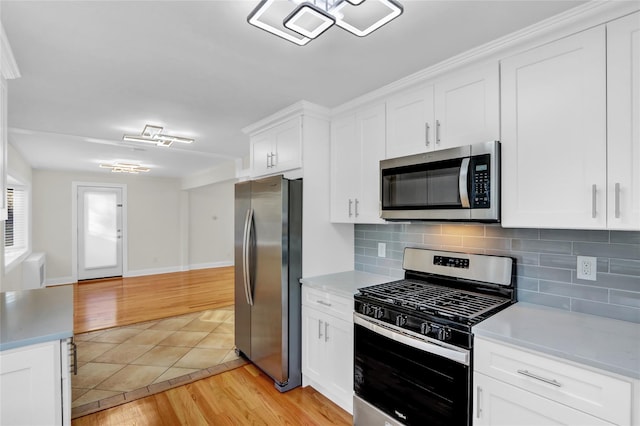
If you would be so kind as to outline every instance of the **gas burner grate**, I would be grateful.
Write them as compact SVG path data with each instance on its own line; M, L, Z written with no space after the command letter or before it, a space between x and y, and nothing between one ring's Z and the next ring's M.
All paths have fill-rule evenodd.
M471 292L449 287L435 285L415 280L401 280L360 289L360 292L371 297L418 311L431 313L448 317L455 317L470 320L504 304L510 301L503 298Z

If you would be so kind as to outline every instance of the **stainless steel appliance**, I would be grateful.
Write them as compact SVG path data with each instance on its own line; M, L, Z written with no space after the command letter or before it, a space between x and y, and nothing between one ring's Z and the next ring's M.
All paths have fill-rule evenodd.
M405 279L363 288L355 295L354 330L354 424L370 426L402 425L459 426L471 426L472 371L471 366L473 342L472 326L515 302L514 260L508 257L470 254L410 248L405 248L403 262Z
M251 361L274 380L276 388L282 392L301 385L301 294L299 281L301 277L302 229L302 180L289 180L279 176L244 182L235 184L235 339L236 351Z
M500 220L500 143L496 141L470 145L380 161L381 191L380 216L388 220L446 220L496 222Z

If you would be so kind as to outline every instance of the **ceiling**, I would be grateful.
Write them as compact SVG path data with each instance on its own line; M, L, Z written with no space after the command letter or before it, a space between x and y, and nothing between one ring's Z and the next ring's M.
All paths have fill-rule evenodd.
M240 129L298 101L305 100L331 108L450 57L583 3L579 1L530 0L473 1L401 0L405 12L400 17L363 39L334 26L307 46L298 46L247 24L246 18L259 0L159 1L45 1L1 0L0 16L22 77L9 81L9 141L35 169L109 172L98 168L99 162L132 161L151 167L150 176L183 177L249 154L249 142ZM162 125L167 133L197 139L192 145L175 144L170 148L122 142L123 134L140 134L145 124Z

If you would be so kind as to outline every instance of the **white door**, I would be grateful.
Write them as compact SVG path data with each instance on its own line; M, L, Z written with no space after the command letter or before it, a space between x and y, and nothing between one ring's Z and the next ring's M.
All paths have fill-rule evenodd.
M78 186L78 280L101 278L107 277L122 276L123 272L122 229L122 188Z
M358 192L360 180L359 173L360 146L358 142L355 114L350 114L333 120L331 126L331 221L335 223L353 223L355 219L353 203Z

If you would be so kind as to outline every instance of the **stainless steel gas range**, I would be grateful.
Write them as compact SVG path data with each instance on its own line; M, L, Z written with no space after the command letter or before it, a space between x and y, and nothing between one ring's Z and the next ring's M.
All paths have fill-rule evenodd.
M355 295L354 332L354 425L401 425L466 426L471 424L471 396L473 335L470 327L515 302L514 259L507 257L407 248L403 259L404 279L363 288Z

